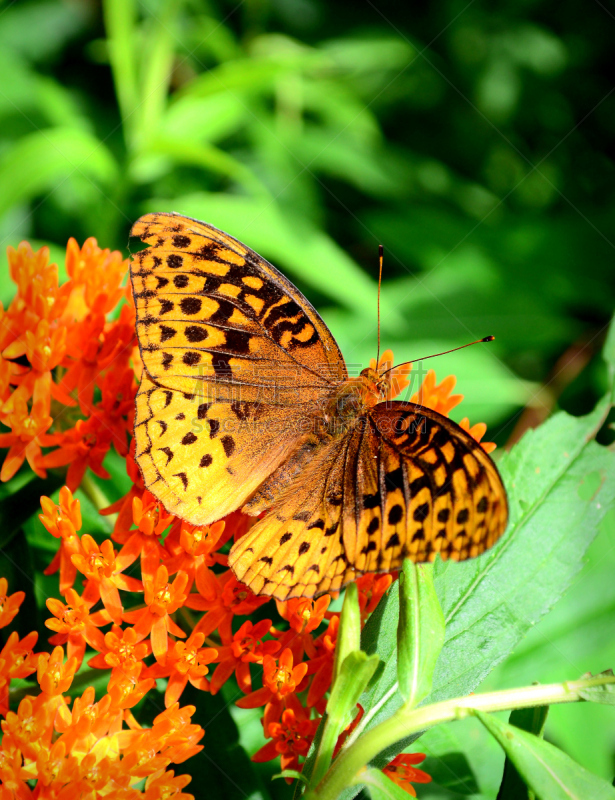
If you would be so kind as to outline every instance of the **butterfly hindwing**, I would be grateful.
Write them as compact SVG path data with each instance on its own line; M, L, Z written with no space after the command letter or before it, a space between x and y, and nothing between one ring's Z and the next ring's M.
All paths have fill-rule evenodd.
M479 555L494 544L506 528L507 512L506 494L494 463L476 441L455 423L432 410L409 403L391 402L377 405L347 433L326 447L294 482L266 516L232 549L229 562L238 576L256 592L283 599L337 590L361 574L398 570L407 556L416 562L433 561L439 552L443 559L462 560Z
M244 581L256 594L268 594L282 600L298 596L311 596L327 591L336 591L354 578L354 572L347 562L342 539L342 503L338 489L341 485L341 475L348 442L344 437L323 447L296 480L277 501L269 513L235 544L230 553L229 562L239 580Z

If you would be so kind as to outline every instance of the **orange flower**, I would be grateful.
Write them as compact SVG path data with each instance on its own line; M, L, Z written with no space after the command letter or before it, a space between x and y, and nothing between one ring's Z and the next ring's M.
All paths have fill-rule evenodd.
M181 569L189 575L188 592L195 581L199 593L208 600L214 600L218 592L218 584L213 573L208 569L216 563L227 565L227 557L213 552L220 546L225 527L225 521L221 520L210 526L198 527L178 520L179 525L175 525L165 541L165 546L168 552L175 556L167 563L171 573ZM177 533L179 529L179 541L177 541Z
M128 452L128 438L132 431L134 422L135 399L137 390L134 373L131 368L127 367L123 369L109 369L100 382L102 400L98 407L105 425L111 432L111 440L118 454L125 457Z
M144 800L165 800L172 797L176 800L194 800L194 796L180 791L191 782L192 778L188 775L182 775L174 776L174 771L172 770L160 775L153 775L146 780L145 789Z
M30 314L30 318L43 319L55 318L61 315L66 306L71 289L70 285L58 286L58 265L48 263L49 248L45 247L34 253L28 242L21 242L17 249L8 246L7 253L11 277L17 286L17 294L9 309L12 315L18 315L20 311L25 310ZM23 333L23 327L17 334Z
M20 640L17 632L13 631L9 636L4 646L0 652L0 714L6 716L9 705L9 688L11 679L22 679L27 677L37 670L38 663L43 654L34 654L32 650L38 638L37 632L31 632Z
M151 643L153 653L157 661L164 663L167 655L168 645L168 632L183 639L186 635L171 618L171 614L186 603L187 596L185 590L188 578L187 574L179 571L172 584L168 582L169 578L168 571L164 565L159 565L154 581L148 579L144 580L144 596L146 608L125 613L123 619L134 624L135 631L140 639L151 633Z
M151 652L150 642L139 642L136 632L133 628L122 629L118 626L114 625L111 630L105 634L100 645L95 647L100 652L88 661L88 666L103 669L109 668L123 670L128 670L141 663Z
M76 748L87 752L97 742L108 733L111 724L117 720L118 714L117 710L111 709L112 701L109 695L104 695L100 702L95 702L95 691L93 687L87 687L82 696L75 698L71 711L65 704L60 705L54 721L54 726L57 732L63 734L62 739L70 752L74 752Z
M110 447L112 431L101 422L95 415L86 420L78 420L74 428L62 433L47 434L44 444L50 446L59 444L59 449L45 455L41 460L43 466L49 468L70 465L66 477L66 484L73 492L78 488L88 467L97 475L102 478L110 478L109 474L103 466L103 461Z
M393 578L391 574L378 574L370 573L360 577L356 582L359 595L359 603L361 611L361 616L364 623L368 615L375 609L383 595L385 594L392 582Z
M287 601L277 601L277 607L281 617L289 622L290 628L283 636L282 645L291 647L295 661L300 661L304 652L312 659L316 654L311 632L317 629L323 620L331 599L331 595L325 594L315 600L304 598L294 598Z
M6 720L1 723L4 736L2 743L2 751L5 756L9 742L19 750L26 759L36 759L37 754L41 748L49 748L51 744L53 729L48 723L48 716L46 706L46 697L40 694L37 698L26 696L19 705L17 713L9 711L6 715Z
M53 744L50 749L41 749L38 753L35 761L24 770L32 778L37 777L40 784L47 789L48 796L57 796L62 789L73 782L77 774L78 764L76 757L66 754L66 744L60 739Z
M39 654L37 669L37 679L41 688L44 693L53 697L57 696L68 690L72 683L73 678L77 668L77 662L75 658L69 658L65 664L63 663L64 653L62 646L56 646L51 655L47 653L43 653Z
M130 666L124 665L122 670L113 670L109 681L107 690L115 707L123 709L128 709L133 707L142 700L146 693L156 685L156 681L152 678L146 678L140 679L140 674L143 669L143 664L140 662Z
M165 531L174 520L174 516L168 514L152 494L146 491L142 498L135 496L132 500L134 521L139 530L115 531L112 537L117 541L124 544L117 557L117 562L121 569L125 569L140 556L141 560L141 571L144 579L153 580L156 570L165 551L157 538Z
M429 775L420 769L416 769L413 765L421 763L427 756L421 753L415 753L413 754L401 754L395 757L387 766L383 768L383 773L412 796L416 798L416 791L410 782L419 783L429 783L433 779Z
M315 642L316 656L309 661L309 673L314 675L308 694L307 703L308 707L319 706L331 684L337 639L339 629L340 617L338 613L331 617L327 630L322 633Z
M136 592L143 591L143 586L140 580L121 574L120 569L116 562L114 549L109 539L103 541L100 547L89 534L84 534L81 540L84 554L71 555L71 559L76 568L88 578L88 582L82 598L92 605L101 599L112 620L117 624L122 624L122 606L118 589Z
M261 748L251 759L256 762L270 761L280 755L282 770L289 769L300 770L299 757L306 756L319 723L318 719L311 720L307 711L301 705L295 696L289 699L289 706L282 713L280 721L266 724L265 735L273 740ZM287 779L288 784L293 779Z
M265 603L269 602L270 597L256 597L248 587L237 581L230 570L220 575L213 576L217 584L215 598L192 594L187 597L186 604L189 608L208 611L195 626L195 631L203 632L207 636L217 628L223 641L229 641L232 636L231 626L234 615L248 615Z
M77 661L77 669L80 667L85 650L86 642L98 650L103 642L103 636L97 626L108 624L111 616L104 610L90 615L91 604L87 603L74 589L69 588L66 593L67 605L55 598L48 598L46 602L47 607L55 618L45 620L45 625L57 633L48 640L53 645L62 645L68 643L67 654L69 658L74 657Z
M304 662L293 666L293 656L290 649L286 648L279 657L278 664L271 655L264 655L263 660L263 687L238 700L236 704L241 708L255 708L273 701L281 701L288 696L300 690L300 686L308 671L308 664Z
M66 269L75 287L73 291L79 301L72 298L74 316L79 319L87 309L96 311L100 314L104 314L113 309L125 293L120 285L128 271L129 261L123 260L120 252L98 247L97 240L92 237L88 238L80 249L75 239L71 237L68 242L66 256Z
M218 651L213 648L203 648L202 646L205 638L203 634L193 632L185 642L175 641L167 656L164 665L154 664L148 671L148 675L158 678L163 677L169 678L165 694L165 706L168 708L178 700L189 681L196 689L205 690L209 688L209 683L205 676L210 671L206 665L213 662L218 657Z
M16 592L9 596L7 595L8 583L6 579L2 577L0 580L0 628L5 627L10 624L19 611L19 608L25 598L25 593L21 591Z
M81 541L76 532L81 528L81 515L79 501L73 498L69 488L65 486L60 490L60 502L57 506L49 497L41 496L41 504L43 511L39 518L48 532L53 536L62 540L58 551L44 572L45 575L53 574L60 568L60 591L63 595L74 583L77 570L71 559L72 555L83 553Z
M260 620L255 626L249 619L243 623L230 642L218 648L218 655L216 659L219 663L211 679L210 689L212 694L216 694L222 686L230 677L234 671L240 689L246 693L251 691L251 679L249 663L262 663L265 655L273 656L280 648L280 643L274 640L262 641L263 637L269 632L272 624L271 619Z
M41 438L51 425L53 421L47 412L45 402L41 400L33 404L31 411L28 411L27 402L22 396L16 396L14 400L13 409L3 421L5 425L11 428L11 433L0 433L0 448L9 448L0 472L0 480L7 481L14 476L26 459L34 472L40 477L46 477L41 450L41 444L46 444Z

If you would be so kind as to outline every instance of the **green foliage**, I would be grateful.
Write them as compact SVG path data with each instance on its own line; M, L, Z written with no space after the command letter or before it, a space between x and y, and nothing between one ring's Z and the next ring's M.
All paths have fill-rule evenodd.
M507 755L504 767L504 771L497 800L534 800L535 796L522 778L513 762ZM509 719L510 725L538 736L542 736L549 709L545 706L537 706L532 708L518 709L511 712ZM612 687L596 687L597 692ZM582 697L585 692L580 692Z
M585 800L590 797L596 800L612 800L615 796L615 788L604 780L597 777L577 764L559 749L535 736L499 720L495 717L476 711L477 716L502 747L538 800Z
M397 668L399 692L407 704L416 705L430 693L432 686L432 676L445 639L445 625L443 613L434 587L432 569L431 565L415 565L408 558L404 563L399 579L399 592L400 600L397 636Z

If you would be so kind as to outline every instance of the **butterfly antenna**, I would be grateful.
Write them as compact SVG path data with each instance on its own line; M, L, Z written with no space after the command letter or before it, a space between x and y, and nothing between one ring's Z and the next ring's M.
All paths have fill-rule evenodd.
M377 353L376 364L377 366L379 361L380 341L380 298L382 277L383 265L383 246L379 244L379 277L378 281L377 304Z
M443 352L422 357L407 361L396 365L385 371L382 375L405 364L410 364L414 361L426 360L426 359L443 355L480 343L493 341L496 337L492 335L483 338Z

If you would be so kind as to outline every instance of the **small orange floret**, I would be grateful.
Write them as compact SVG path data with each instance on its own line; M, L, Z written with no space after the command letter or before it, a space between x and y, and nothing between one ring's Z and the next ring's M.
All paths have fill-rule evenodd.
M413 754L401 754L395 757L383 770L384 774L412 796L416 798L416 792L411 783L429 783L433 779L429 775L420 769L416 769L414 765L421 763L427 756L421 753L415 753Z
M17 614L20 606L25 598L25 593L21 591L16 592L11 595L7 595L8 587L8 582L3 576L0 580L0 628L5 627L12 621Z

